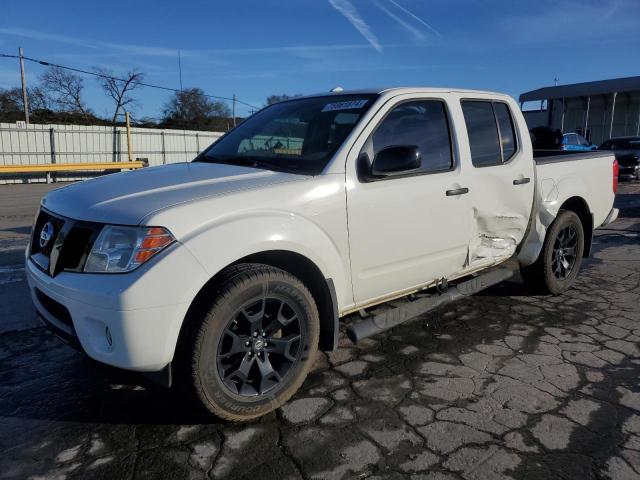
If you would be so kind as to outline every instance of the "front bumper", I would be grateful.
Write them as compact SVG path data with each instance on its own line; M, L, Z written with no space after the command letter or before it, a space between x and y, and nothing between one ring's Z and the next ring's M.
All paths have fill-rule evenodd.
M120 368L144 372L160 372L172 361L181 325L192 300L207 278L205 271L186 248L178 244L174 244L156 258L132 272L124 274L93 274L62 272L53 277L40 270L30 258L26 262L26 273L32 300L38 313L57 334L69 342L78 346L92 358L100 362Z

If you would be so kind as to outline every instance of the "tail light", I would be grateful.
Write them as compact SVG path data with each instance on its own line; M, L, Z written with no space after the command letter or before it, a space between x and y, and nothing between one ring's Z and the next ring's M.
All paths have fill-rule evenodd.
M617 193L618 186L619 166L618 161L614 159L613 166L613 194Z

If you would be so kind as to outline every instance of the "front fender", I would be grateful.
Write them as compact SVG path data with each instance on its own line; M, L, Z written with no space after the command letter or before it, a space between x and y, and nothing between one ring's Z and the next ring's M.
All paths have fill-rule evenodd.
M334 282L339 309L353 302L349 278L348 252L344 251L344 246L338 245L326 231L310 219L299 214L283 211L265 209L230 216L216 220L197 231L182 239L182 242L200 262L211 277L232 263L246 256L266 251L281 250L297 253L311 260L319 269L326 278L331 278Z

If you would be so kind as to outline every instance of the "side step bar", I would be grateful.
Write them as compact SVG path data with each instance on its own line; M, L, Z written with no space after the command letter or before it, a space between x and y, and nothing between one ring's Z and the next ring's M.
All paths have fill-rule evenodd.
M446 304L477 293L512 277L517 269L517 263L512 267L500 266L451 287L443 293L426 296L397 307L387 310L358 322L347 328L347 335L351 341L355 342L390 329L399 325L420 315L434 310Z

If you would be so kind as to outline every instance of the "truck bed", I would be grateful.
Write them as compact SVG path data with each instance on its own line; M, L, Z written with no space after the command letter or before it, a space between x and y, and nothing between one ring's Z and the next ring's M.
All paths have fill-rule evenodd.
M581 152L576 152L561 150L548 150L533 150L533 155L534 159L537 164L551 163L569 161L582 160L603 157L610 157L612 152L603 151Z

